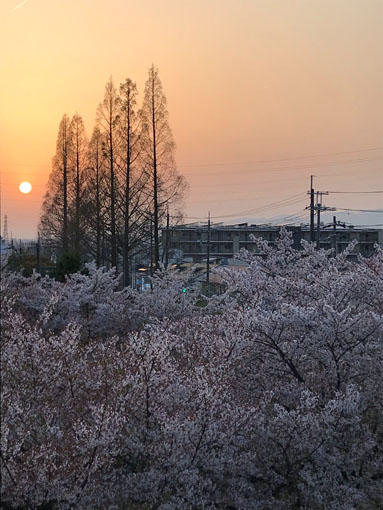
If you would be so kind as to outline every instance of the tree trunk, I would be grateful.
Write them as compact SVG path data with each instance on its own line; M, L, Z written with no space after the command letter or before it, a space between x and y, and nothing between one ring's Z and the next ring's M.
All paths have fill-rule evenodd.
M64 137L63 142L63 249L64 255L68 250L68 189L67 191L68 186L67 163L67 126L65 125Z
M113 121L112 114L110 114L110 127L109 134L110 156L110 181L111 203L111 266L117 268L118 260L117 248L116 233L115 203L115 185L114 162L113 137ZM112 111L112 103L111 105L111 113Z
M124 234L123 255L123 280L124 286L128 286L130 282L130 277L129 270L130 262L129 251L130 247L129 245L130 209L130 176L131 168L130 131L131 128L130 123L130 114L128 109L128 122L127 145L127 156L126 179L125 202Z
M152 79L152 126L153 148L153 213L154 241L154 262L155 270L159 269L159 238L158 219L159 215L158 204L158 187L157 164L157 156L156 133L155 103L154 77Z
M81 201L80 192L80 171L79 148L79 141L78 126L76 132L76 193L75 216L75 254L78 258L80 255L80 199Z
M101 234L100 201L100 193L99 170L99 159L98 150L97 148L96 173L96 266L99 268L101 264Z

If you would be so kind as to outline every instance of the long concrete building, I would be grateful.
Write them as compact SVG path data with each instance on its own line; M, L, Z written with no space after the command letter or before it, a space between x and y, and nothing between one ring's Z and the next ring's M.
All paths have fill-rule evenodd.
M210 234L210 257L217 259L232 259L243 248L250 250L255 250L255 243L251 236L261 237L273 245L280 232L281 226L260 226L244 223L230 226L220 224L211 226L209 231L207 225L186 225L170 227L169 232L162 230L163 246L168 247L169 252L174 251L182 252L183 259L195 262L200 262L206 259L208 248L208 238ZM355 239L358 243L352 254L360 254L368 258L373 253L375 244L383 245L383 230L375 228L358 228L337 226L336 229L323 227L320 230L320 248L329 249L333 248L339 254ZM286 227L292 234L295 249L301 249L301 240L310 241L310 227L306 226L292 226ZM170 236L167 242L167 235Z

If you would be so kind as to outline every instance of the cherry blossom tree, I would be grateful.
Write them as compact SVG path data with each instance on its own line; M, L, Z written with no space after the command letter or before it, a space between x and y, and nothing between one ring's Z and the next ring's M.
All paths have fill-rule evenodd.
M383 251L377 247L374 257L350 262L347 251L334 257L305 243L300 252L293 249L290 235L284 231L274 248L259 239L256 252L239 254L248 264L245 269L218 269L227 291L210 299L206 307L197 307L198 295L195 291L181 292L187 285L187 277L167 271L158 272L151 293L121 287L114 272L90 266L88 275L74 274L64 284L34 276L29 280L13 274L3 278L2 415L2 499L10 508L95 509L262 509L377 509L383 506L383 381Z

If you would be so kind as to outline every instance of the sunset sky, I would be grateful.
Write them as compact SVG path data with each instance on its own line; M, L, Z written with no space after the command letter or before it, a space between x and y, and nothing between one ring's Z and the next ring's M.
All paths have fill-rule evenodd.
M310 173L316 175L316 187L321 190L366 191L383 190L383 0L28 0L0 0L0 127L1 215L8 214L9 229L16 238L35 237L42 199L54 153L59 122L64 113L83 115L89 136L93 127L96 109L103 96L104 85L111 74L117 87L127 76L135 80L141 93L151 64L158 66L167 98L171 125L177 145L176 160L190 187L185 209L191 222L206 216L209 209L215 221L261 220L304 213ZM383 209L383 194L331 194L326 199L326 205L354 209ZM352 217L362 223L383 223L383 214L361 214ZM17 188L22 181L32 182L33 190L27 195L22 195ZM288 198L284 207L266 206ZM347 211L338 217L348 219Z

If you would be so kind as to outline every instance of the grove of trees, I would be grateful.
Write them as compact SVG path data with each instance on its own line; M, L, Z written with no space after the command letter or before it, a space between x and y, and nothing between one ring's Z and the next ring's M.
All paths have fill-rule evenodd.
M137 86L131 79L126 79L117 90L111 77L105 87L104 97L97 110L96 124L89 141L87 137L82 117L76 113L71 119L65 114L60 122L56 151L41 214L40 229L43 242L53 248L57 255L74 257L79 262L95 260L97 267L104 266L117 267L122 263L124 285L130 284L130 268L133 257L153 238L153 267L158 270L160 261L160 242L159 229L167 210L178 211L187 186L184 177L177 172L174 156L175 145L169 124L166 100L157 68L152 65L149 70L141 109L137 108Z
M219 269L226 291L203 302L189 285L188 275L158 270L152 291L140 293L130 287L121 288L115 268L107 270L90 263L87 274L74 274L63 283L36 275L28 279L13 273L2 278L2 494L3 508L32 509L239 510L334 509L377 510L383 507L383 253L379 247L371 258L351 262L347 257L353 246L335 257L306 243L301 251L293 250L291 236L284 230L274 248L257 239L258 253L242 251L240 257L249 263L246 269ZM104 161L98 177L101 186L110 181L110 160Z

